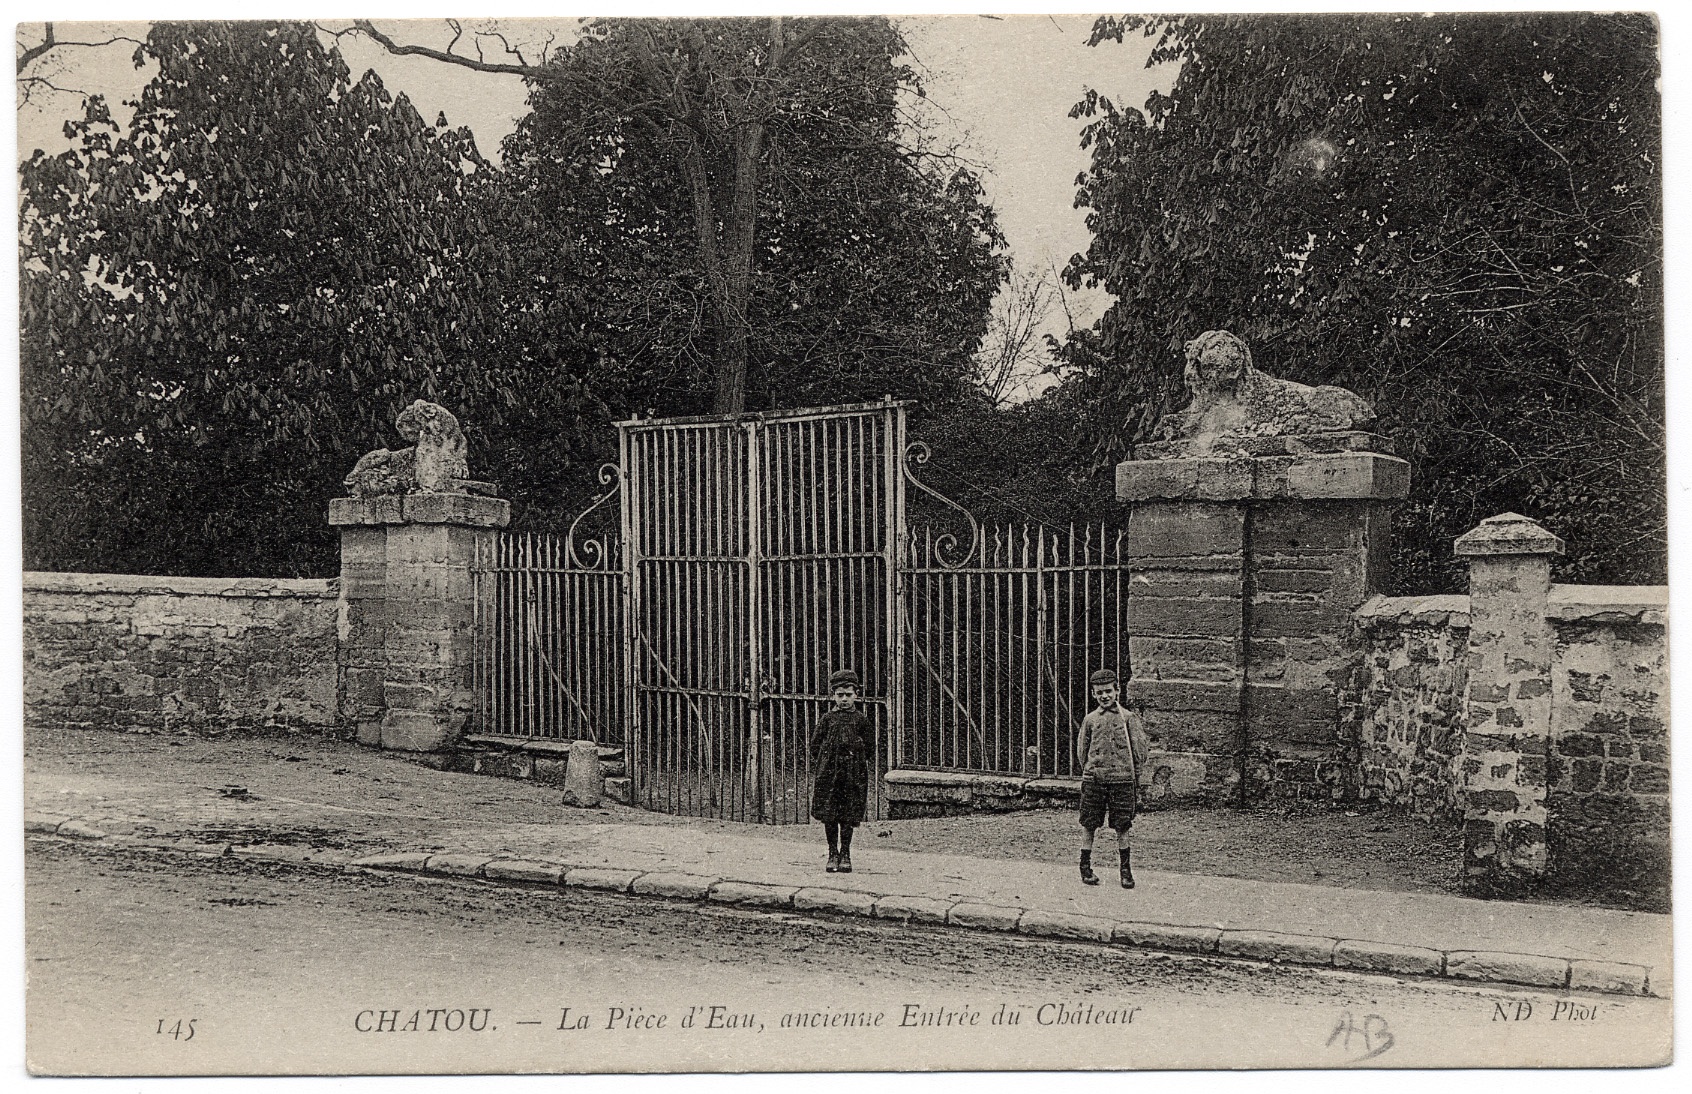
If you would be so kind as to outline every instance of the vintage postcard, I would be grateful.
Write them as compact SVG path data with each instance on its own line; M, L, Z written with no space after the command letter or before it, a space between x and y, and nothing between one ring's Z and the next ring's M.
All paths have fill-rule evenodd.
M25 22L16 28L26 1066L40 1076L1664 1067L1673 1060L1662 36L1656 16L1563 10L1483 14L851 15Z

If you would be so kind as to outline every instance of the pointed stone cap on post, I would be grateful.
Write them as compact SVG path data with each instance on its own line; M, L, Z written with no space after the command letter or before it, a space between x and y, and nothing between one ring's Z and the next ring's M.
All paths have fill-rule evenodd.
M1488 518L1454 541L1454 554L1458 557L1513 555L1536 555L1559 556L1564 552L1564 541L1531 519L1515 513L1505 513Z

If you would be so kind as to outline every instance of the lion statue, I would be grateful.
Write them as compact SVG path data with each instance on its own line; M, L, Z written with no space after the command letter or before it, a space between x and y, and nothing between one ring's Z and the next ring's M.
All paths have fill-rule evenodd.
M1195 453L1208 453L1220 439L1315 434L1359 430L1375 419L1374 410L1364 399L1347 390L1332 386L1310 386L1270 376L1254 367L1249 346L1228 331L1211 330L1186 343L1184 381L1193 398L1186 409L1163 420L1154 439L1186 442Z
M403 439L414 443L411 447L391 451L385 448L375 450L362 456L344 481L356 496L367 496L418 493L465 493L468 476L465 439L457 418L442 406L418 399L397 417L395 426Z

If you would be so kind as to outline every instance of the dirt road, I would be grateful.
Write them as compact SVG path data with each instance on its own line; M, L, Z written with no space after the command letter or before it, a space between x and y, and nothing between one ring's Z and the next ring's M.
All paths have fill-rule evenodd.
M1212 1066L1249 1061L1264 1066L1597 1064L1660 1060L1667 1046L1639 1044L1630 1031L1666 1027L1667 1001L1461 987L1028 940L952 929L899 926L406 876L352 876L223 859L157 858L38 840L26 852L29 1058L38 1072L109 1074L670 1070L819 1070L911 1067L976 1069Z

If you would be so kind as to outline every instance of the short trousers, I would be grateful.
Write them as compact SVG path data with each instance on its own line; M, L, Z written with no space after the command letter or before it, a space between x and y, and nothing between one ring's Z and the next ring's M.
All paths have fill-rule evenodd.
M1091 831L1105 823L1108 812L1110 826L1119 833L1126 831L1131 827L1137 808L1137 784L1130 782L1102 782L1085 776L1081 782L1080 805L1080 824Z

